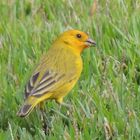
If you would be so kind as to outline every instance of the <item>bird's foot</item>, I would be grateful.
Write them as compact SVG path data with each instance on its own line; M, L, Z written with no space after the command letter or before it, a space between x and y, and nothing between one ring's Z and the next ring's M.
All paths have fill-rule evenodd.
M73 106L71 105L63 102L59 105L64 106L68 108L71 108Z

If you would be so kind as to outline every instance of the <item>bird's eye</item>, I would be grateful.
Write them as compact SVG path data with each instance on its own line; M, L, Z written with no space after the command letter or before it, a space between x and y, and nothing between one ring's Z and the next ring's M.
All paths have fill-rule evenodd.
M81 34L77 34L77 36L76 34L77 38L81 38Z

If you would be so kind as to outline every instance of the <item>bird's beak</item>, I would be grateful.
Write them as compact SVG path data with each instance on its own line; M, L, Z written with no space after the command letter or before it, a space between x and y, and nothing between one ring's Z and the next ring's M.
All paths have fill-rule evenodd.
M89 38L85 41L85 44L88 46L96 46L96 42Z

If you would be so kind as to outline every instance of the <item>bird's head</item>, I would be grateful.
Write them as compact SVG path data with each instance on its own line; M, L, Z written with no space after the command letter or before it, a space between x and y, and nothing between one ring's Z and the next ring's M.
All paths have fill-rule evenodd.
M94 47L96 44L94 40L93 42L92 38L91 40L87 33L77 30L70 30L66 31L59 36L57 40L58 41L64 42L62 43L65 44L66 47L68 47L72 48L75 52L80 53L86 48L88 48L88 47L93 45Z

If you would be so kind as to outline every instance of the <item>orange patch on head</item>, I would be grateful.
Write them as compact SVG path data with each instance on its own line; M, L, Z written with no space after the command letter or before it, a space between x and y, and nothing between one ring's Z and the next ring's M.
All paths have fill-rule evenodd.
M61 41L65 43L67 47L70 47L75 51L79 53L81 53L84 49L89 47L93 42L88 42L89 38L88 34L84 32L77 30L69 30L67 31L66 31L60 35L60 36L57 40L57 41Z

